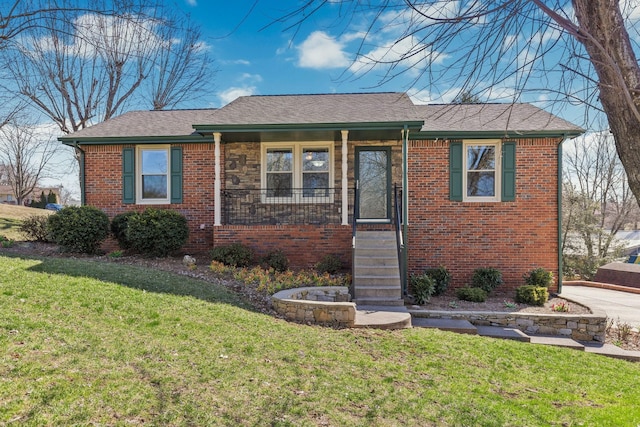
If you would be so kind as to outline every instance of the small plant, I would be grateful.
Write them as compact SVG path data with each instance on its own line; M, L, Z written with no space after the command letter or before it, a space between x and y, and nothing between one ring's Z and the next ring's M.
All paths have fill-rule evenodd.
M107 215L97 208L90 206L69 206L48 217L47 227L53 241L66 251L93 254L97 251L100 245L109 235L109 220Z
M120 258L123 256L123 251L121 250L114 250L108 254L108 257L113 259Z
M316 271L321 274L325 273L332 274L338 274L343 268L343 263L341 259L336 255L329 254L331 255L325 255L315 266Z
M429 301L435 290L435 279L427 274L417 275L410 275L410 285L413 291L413 295L415 299L416 304L421 305Z
M552 311L559 312L569 312L570 310L570 306L568 302L564 301L561 302L556 304L552 304L551 307Z
M449 285L451 278L449 271L443 266L437 268L433 268L425 270L425 274L433 278L435 282L434 295L441 295L445 293Z
M458 307L458 305L456 301L450 301L448 305L449 305L450 308L457 309Z
M231 268L218 261L212 261L210 265L210 270L214 273L222 275L229 273Z
M47 242L51 241L48 228L49 215L30 215L22 221L19 227L19 231L24 235L26 239L30 241Z
M541 287L529 285L525 285L517 288L516 291L516 302L526 304L539 306L543 306L548 300L548 289L545 287Z
M508 301L504 300L506 301L503 301L504 305L504 307L509 309L513 309L517 308L518 305L516 303Z
M461 300L475 302L485 302L487 298L488 292L481 288L475 287L465 287L457 289L456 294L457 298Z
M276 271L281 272L288 270L289 262L285 254L280 250L276 250L270 252L263 258L262 263L265 267L270 268Z
M474 271L472 278L472 288L479 288L484 290L488 295L497 287L503 283L502 274L498 269L492 268L479 268Z
M15 243L15 241L4 236L0 235L0 245L4 248L8 248L12 247Z
M542 268L535 268L523 276L526 284L532 286L545 287L549 288L553 283L553 273Z
M234 243L230 245L220 246L213 249L210 254L213 261L217 261L227 266L240 267L248 267L251 263L253 259L253 251L248 247L240 243Z

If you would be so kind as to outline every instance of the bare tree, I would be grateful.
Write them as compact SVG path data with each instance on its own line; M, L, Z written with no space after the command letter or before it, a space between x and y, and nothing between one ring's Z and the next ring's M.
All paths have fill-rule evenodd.
M177 104L188 96L197 96L208 81L210 75L209 60L206 50L198 39L200 35L198 29L188 23L188 19L172 17L161 6L162 2L115 0L92 0L90 11L62 8L39 17L38 25L23 30L21 36L13 41L10 49L4 49L5 64L11 78L7 90L15 89L18 94L55 122L64 133L71 133L94 123L106 120L120 113L131 104L141 105L140 101L146 97L153 108L163 108ZM103 13L111 7L114 13Z
M628 186L625 172L617 156L612 136L607 132L598 132L581 139L571 141L565 152L565 178L563 184L563 223L564 243L563 252L571 250L580 252L584 251L586 257L596 268L616 250L616 234L630 223L630 215L637 203Z
M23 200L29 197L42 179L48 176L49 170L59 145L51 135L44 135L32 124L21 123L15 120L0 129L0 162L3 166L7 181L13 191L18 204L22 204Z
M638 29L638 19L633 13L639 8L634 0L514 0L488 1L466 0L455 2L435 0L391 0L375 3L365 0L308 0L279 20L289 29L297 30L321 9L330 8L337 21L330 23L332 30L358 28L362 33L360 46L351 69L357 72L383 69L381 83L403 74L415 76L413 86L431 90L446 87L492 99L505 95L516 101L526 90L545 91L553 94L556 102L581 103L604 113L608 119L618 154L627 173L631 190L640 201L640 102L640 66L636 57ZM393 41L385 44L380 35L391 35Z

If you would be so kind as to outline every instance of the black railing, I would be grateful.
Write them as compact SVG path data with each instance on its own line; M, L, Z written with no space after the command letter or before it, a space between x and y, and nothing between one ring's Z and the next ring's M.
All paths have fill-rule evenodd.
M404 267L404 251L405 249L403 232L402 227L403 216L402 203L403 198L402 195L402 189L398 188L397 184L394 184L394 195L393 200L394 216L393 220L396 234L396 239L398 259L400 270L401 282L403 295L407 293L406 284L406 270Z
M223 223L230 225L269 225L292 224L340 224L342 220L342 190L334 188L293 188L291 189L228 189L223 191ZM349 212L351 212L353 196L353 191L348 191L349 203ZM352 221L351 215L348 221Z

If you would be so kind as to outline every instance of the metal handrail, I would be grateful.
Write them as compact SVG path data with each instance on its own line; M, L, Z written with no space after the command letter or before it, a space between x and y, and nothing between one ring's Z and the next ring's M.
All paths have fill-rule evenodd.
M403 199L397 195L402 192L402 189L398 189L397 184L394 184L394 224L396 235L396 244L397 248L398 262L400 273L401 284L403 289L403 294L406 294L406 273L404 267L403 259L404 247L403 234L401 228L402 215L401 204L399 200Z

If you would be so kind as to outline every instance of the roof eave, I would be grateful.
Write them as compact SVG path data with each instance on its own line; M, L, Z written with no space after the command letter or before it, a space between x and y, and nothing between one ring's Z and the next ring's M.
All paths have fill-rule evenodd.
M147 144L170 143L186 143L209 142L203 138L203 135L199 134L194 135L176 136L133 136L111 137L75 137L72 135L60 137L57 139L65 145L72 146L77 144L86 145L98 145L121 144Z
M456 139L487 138L526 138L549 137L554 137L573 138L579 136L585 132L582 130L571 129L573 130L567 130L513 131L425 131L421 131L410 133L409 138L413 140L430 139Z
M284 124L258 124L254 125L238 124L222 124L218 125L204 124L194 124L193 127L199 134L226 133L251 132L259 133L264 132L310 131L328 131L351 130L355 131L370 130L392 130L403 129L405 126L410 129L420 129L424 123L421 119L413 121L370 122L316 123Z

